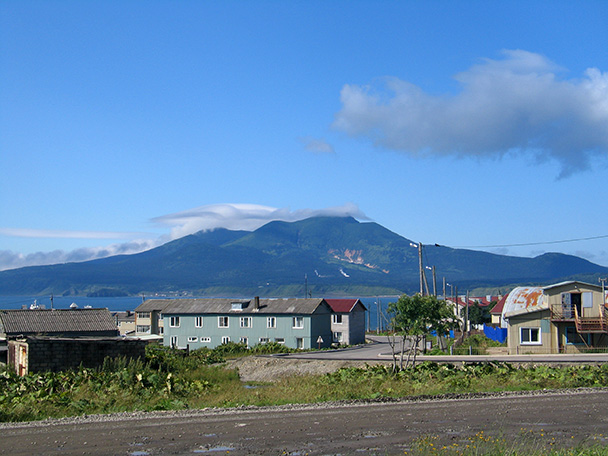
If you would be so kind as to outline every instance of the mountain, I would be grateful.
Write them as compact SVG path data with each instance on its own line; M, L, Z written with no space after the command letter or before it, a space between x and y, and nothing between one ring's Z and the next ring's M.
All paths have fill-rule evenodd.
M121 255L86 262L30 267L0 272L0 295L87 294L191 293L197 295L231 296L242 295L304 295L306 286L315 295L365 295L411 293L419 290L419 266L418 249L412 247L410 240L396 234L376 223L362 223L350 217L316 217L296 222L271 222L252 232L221 229L189 235L148 251L133 255ZM424 265L435 266L438 283L444 278L461 289L489 286L496 287L519 283L547 283L573 278L596 282L599 276L608 274L608 269L577 257L551 252L534 258L515 257L435 245L423 248ZM427 281L432 289L430 273Z

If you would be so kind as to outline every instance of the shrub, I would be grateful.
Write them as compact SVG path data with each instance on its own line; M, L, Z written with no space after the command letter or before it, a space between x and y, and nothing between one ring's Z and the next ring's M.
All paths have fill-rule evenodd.
M269 342L262 344L258 344L251 348L251 354L257 355L262 354L289 353L294 351L283 344L275 342Z

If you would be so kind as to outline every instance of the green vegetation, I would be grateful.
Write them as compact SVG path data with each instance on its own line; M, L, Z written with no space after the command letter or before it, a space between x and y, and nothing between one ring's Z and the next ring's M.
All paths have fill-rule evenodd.
M497 304L494 300L490 305L486 306L481 306L478 301L472 306L469 307L469 316L468 314L469 322L473 325L481 325L486 324L491 322L491 317L490 310ZM466 313L466 309L461 309L461 317L464 317L464 313Z
M120 294L137 295L141 293L187 291L198 296L301 296L304 292L303 278L300 272L317 270L322 279L310 277L309 288L315 296L375 296L381 294L394 294L417 290L419 274L417 253L411 248L409 240L373 222L360 223L349 217L314 217L296 222L271 222L251 232L220 229L201 232L171 241L156 248L137 254L97 259L83 263L70 263L0 271L0 294L7 296L16 295L116 295ZM572 256L550 253L533 258L521 258L495 255L485 252L429 245L423 250L428 261L462 287L491 286L519 283L541 283L587 277L590 283L597 283L597 278L606 274L606 268ZM347 282L339 272L340 267L350 278Z
M242 356L244 352L266 353L285 350L281 344L269 344L248 350L241 344L232 343L213 349L198 349L189 353L158 346L148 347L146 360L109 359L98 369L81 369L64 372L31 374L21 378L8 371L0 373L0 421L38 420L50 417L129 411L143 411L250 405L264 406L291 403L311 403L339 400L370 400L422 395L438 395L455 393L529 390L577 387L596 387L608 385L608 365L596 366L556 367L542 366L522 368L503 363L488 363L457 366L424 362L415 367L396 371L389 365L344 368L326 375L300 375L279 379L275 382L262 384L242 384L236 370L227 368L223 363L226 356Z
M492 340L481 334L474 334L464 339L460 344L456 345L456 341L448 338L445 349L434 348L426 354L433 355L445 355L446 352L455 355L466 355L470 354L475 355L484 355L488 354L488 348L495 347L507 347L506 342L502 343Z
M423 296L418 293L412 296L402 295L397 302L389 303L388 310L390 317L390 326L393 333L388 339L393 353L393 370L401 369L415 366L417 353L421 342L435 333L439 336L443 336L451 329L456 327L457 323L451 310L445 300L441 300L434 296ZM407 358L404 365L404 357L407 353Z
M574 435L566 436L561 432L555 437L542 429L536 430L522 427L517 438L505 438L499 434L491 435L481 431L472 436L467 437L464 442L441 442L437 436L425 436L414 441L408 450L403 451L405 455L412 454L423 456L453 455L470 456L484 455L489 456L580 456L584 455L599 456L608 455L608 448L601 444L605 439L602 434L591 437L583 441L578 441Z

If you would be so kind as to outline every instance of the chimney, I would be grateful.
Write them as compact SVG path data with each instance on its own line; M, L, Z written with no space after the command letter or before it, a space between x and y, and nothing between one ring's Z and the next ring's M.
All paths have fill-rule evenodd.
M260 306L260 300L259 296L255 296L254 301L254 308L255 310L259 310Z

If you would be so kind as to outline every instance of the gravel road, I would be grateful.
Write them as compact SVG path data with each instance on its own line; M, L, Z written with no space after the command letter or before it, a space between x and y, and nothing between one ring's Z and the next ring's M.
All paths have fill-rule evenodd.
M603 444L608 433L608 389L579 389L548 392L484 394L385 402L332 403L308 406L252 407L224 410L212 409L196 411L123 414L0 425L0 453L13 456L38 454L51 455L129 455L133 456L216 454L245 455L396 455L411 451L413 441L423 436L436 436L435 445L465 445L470 437L483 430L486 435L502 436L509 441L519 438L524 433L533 433L545 442L565 446L592 439Z

